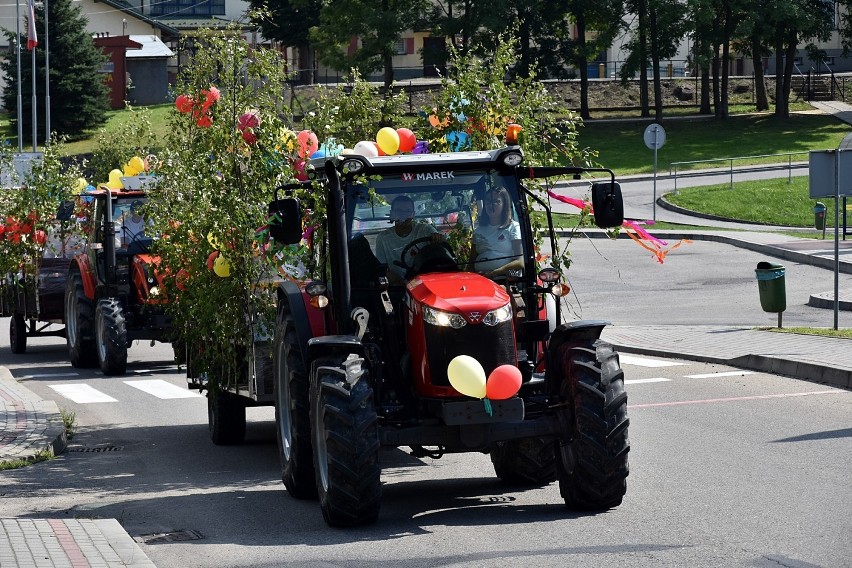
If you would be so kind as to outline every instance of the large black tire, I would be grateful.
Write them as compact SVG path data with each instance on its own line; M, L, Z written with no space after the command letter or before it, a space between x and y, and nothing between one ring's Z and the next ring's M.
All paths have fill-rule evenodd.
M26 321L23 315L24 314L16 313L11 316L9 332L10 344L12 353L17 354L22 354L26 352L27 334Z
M309 384L292 315L285 302L279 308L276 324L274 344L275 402L275 414L278 449L282 472L282 480L289 494L296 499L312 499L317 497L317 491L311 446Z
M378 459L380 445L378 437L377 418L368 372L362 368L363 360L351 354L347 359L341 356L319 358L312 363L311 404L312 443L318 495L324 519L330 526L345 527L374 523L378 517L381 497L380 469Z
M70 362L74 367L81 368L93 367L98 363L94 335L94 305L85 295L81 276L78 271L72 269L67 279L64 303L65 327L65 332Z
M121 303L117 298L105 298L98 301L95 313L95 340L98 363L102 372L107 376L125 375L127 367L127 334L125 317Z
M244 441L246 432L246 407L243 401L234 394L214 387L208 391L208 425L211 441L217 445L233 445L240 444Z
M497 443L490 451L491 460L498 478L506 484L519 486L530 485L545 485L557 479L554 443L553 438L532 437Z
M626 478L629 472L628 455L630 447L628 438L627 397L624 387L624 377L617 354L609 344L598 340L581 345L563 344L554 358L562 377L560 393L564 406L559 410L563 431L563 438L557 445L557 470L561 495L569 508L580 510L605 510L620 505L626 492Z

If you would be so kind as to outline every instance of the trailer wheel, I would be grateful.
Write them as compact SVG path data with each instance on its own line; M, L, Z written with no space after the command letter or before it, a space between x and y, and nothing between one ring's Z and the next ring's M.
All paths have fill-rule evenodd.
M363 360L354 355L345 358L340 356L319 358L312 363L311 398L311 418L314 461L318 494L324 519L330 526L345 527L374 523L378 517L381 495L377 417L373 399L373 392L366 370L362 368Z
M506 484L519 486L526 485L545 485L557 479L555 450L553 438L533 437L501 442L497 443L490 451L491 460L498 478Z
M120 301L116 298L106 298L98 301L95 313L95 336L98 361L101 371L108 376L125 374L127 366L127 335L125 319Z
M27 334L26 321L23 315L24 314L16 313L11 317L9 332L11 351L15 354L22 354L26 352Z
M311 447L309 385L292 315L287 304L283 303L279 310L275 335L274 360L275 384L275 415L278 449L282 471L282 480L289 494L296 499L311 499L317 497L317 492Z
M217 445L235 445L240 444L245 440L246 426L246 407L242 400L232 393L214 387L207 393L208 405L208 425L211 441Z
M85 295L81 276L78 271L72 270L67 278L64 304L65 326L65 332L70 361L73 366L79 368L94 367L97 363L97 356L94 335L94 308L92 303Z
M629 472L628 462L629 442L628 438L627 397L624 387L624 377L616 353L610 345L599 340L562 344L553 359L562 375L560 394L563 404L558 411L564 438L557 443L557 470L561 495L568 507L581 510L603 510L620 505L626 492L626 478Z

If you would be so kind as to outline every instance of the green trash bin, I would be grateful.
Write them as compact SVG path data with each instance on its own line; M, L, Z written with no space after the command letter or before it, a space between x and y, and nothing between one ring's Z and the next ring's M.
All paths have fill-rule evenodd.
M826 207L824 203L817 201L813 209L814 213L814 222L816 230L825 230L825 225Z
M786 308L785 268L783 265L764 262L758 262L755 272L757 280L761 306L764 311L782 313Z

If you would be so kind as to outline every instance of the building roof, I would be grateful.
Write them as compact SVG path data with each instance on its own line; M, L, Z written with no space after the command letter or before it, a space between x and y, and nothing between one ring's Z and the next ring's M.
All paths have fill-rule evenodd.
M186 30L209 29L223 29L235 24L240 24L240 22L224 17L218 16L196 17L189 17L172 16L160 18L160 21L168 22L168 25L178 30L186 31ZM246 24L241 24L241 28L246 28Z
M125 0L96 0L119 10L135 18L151 25L171 35L179 35L178 29L157 19L154 19L141 13L137 8L133 6Z
M129 59L134 58L147 58L170 57L175 54L155 35L130 35L129 38L133 41L141 44L141 48L137 49L128 49L125 56Z

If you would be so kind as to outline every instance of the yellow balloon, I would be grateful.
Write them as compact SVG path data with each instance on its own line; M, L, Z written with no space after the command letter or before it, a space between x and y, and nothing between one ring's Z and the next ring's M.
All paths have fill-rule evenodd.
M228 260L220 254L213 262L213 271L217 276L225 278L230 276L230 264Z
M128 165L136 171L136 175L145 171L146 167L143 159L138 156L134 156L129 160Z
M139 171L137 170L128 163L124 165L123 170L123 175L126 176L134 176L138 175Z
M218 240L211 231L207 236L207 239L209 243L214 249L219 250L222 248Z
M116 168L116 169L111 170L109 174L109 180L111 181L120 180L120 178L123 174L124 173L120 170Z
M83 190L88 186L88 182L84 178L80 177L76 181L74 185L74 189L77 194L82 193Z
M398 151L400 142L398 133L392 127L383 127L378 132L376 136L376 141L379 147L386 155L393 155Z
M479 362L473 357L465 355L461 355L452 359L449 364L447 370L447 374L450 382L454 389L464 395L480 399L486 397L486 376L483 368Z

